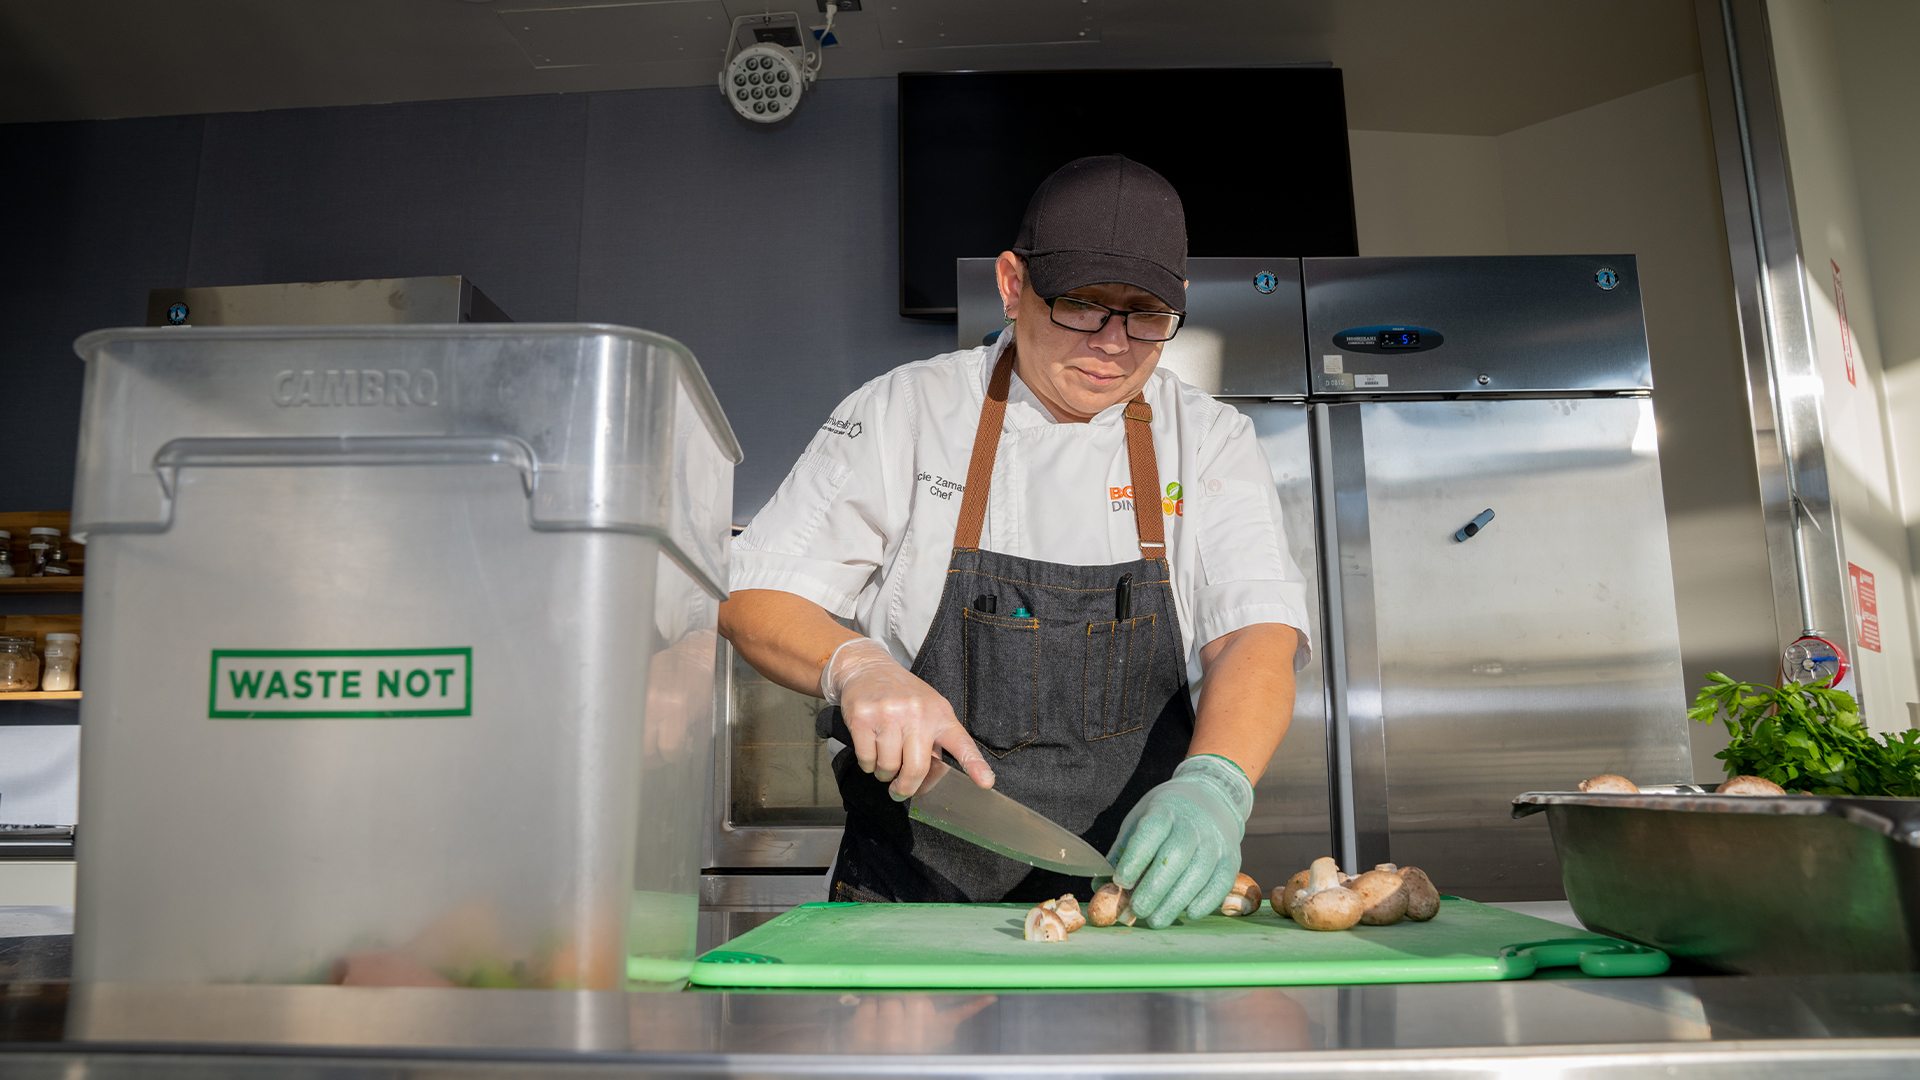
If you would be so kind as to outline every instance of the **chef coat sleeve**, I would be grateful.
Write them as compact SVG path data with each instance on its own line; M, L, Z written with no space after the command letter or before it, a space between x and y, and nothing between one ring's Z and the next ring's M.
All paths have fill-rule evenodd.
M904 497L889 497L889 483L911 460L911 438L900 409L891 407L890 376L884 376L861 388L839 405L814 436L776 492L731 546L730 589L773 589L800 595L841 618L853 617L857 599L906 525Z
M1185 521L1196 537L1199 568L1194 596L1195 639L1203 645L1242 627L1263 623L1283 623L1298 631L1295 670L1305 665L1309 656L1308 594L1305 578L1289 551L1283 510L1272 475L1247 416L1228 408L1199 447L1199 487L1185 492ZM1308 513L1295 520L1311 520Z

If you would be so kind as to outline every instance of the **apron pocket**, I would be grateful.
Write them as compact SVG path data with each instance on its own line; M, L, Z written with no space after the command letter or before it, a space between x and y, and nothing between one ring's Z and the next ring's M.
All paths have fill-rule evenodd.
M1086 646L1083 685L1083 735L1089 742L1139 731L1146 723L1145 700L1148 681L1157 659L1158 629L1156 613L1125 620L1089 623L1086 627Z
M1037 737L1040 698L1040 637L1038 620L983 613L963 608L961 635L963 679L961 721L980 747L1000 758L1031 743Z

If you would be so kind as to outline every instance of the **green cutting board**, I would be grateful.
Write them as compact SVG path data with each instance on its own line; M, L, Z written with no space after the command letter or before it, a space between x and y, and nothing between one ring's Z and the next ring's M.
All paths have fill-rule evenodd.
M1267 911L1247 917L1213 916L1155 931L1141 927L1082 928L1063 942L1027 942L1021 934L1026 905L816 903L799 906L696 960L690 982L697 986L746 988L1129 988L1486 981L1528 978L1539 968L1576 966L1590 976L1654 976L1667 970L1668 956L1653 949L1453 897L1445 897L1435 920L1337 932L1312 932Z

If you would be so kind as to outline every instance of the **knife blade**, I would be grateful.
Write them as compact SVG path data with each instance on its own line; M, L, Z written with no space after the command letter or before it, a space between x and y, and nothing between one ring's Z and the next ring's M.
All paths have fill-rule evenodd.
M1114 869L1106 857L1074 833L997 790L979 787L963 772L936 758L931 762L927 778L907 804L909 816L956 837L1025 864L1061 873L1090 877L1111 877ZM820 735L851 746L851 737L837 707L822 712L816 724Z

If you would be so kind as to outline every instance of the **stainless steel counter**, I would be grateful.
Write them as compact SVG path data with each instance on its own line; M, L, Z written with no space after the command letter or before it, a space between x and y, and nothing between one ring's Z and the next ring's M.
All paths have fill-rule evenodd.
M1528 982L1097 993L724 993L636 994L257 986L171 987L26 981L16 970L14 983L0 982L0 1076L30 1080L163 1075L223 1078L266 1073L293 1078L614 1075L817 1077L1380 1075L1613 1077L1650 1072L1727 1078L1818 1073L1839 1078L1920 1075L1920 976L1689 977L1650 979L1536 979ZM68 940L43 933L13 942Z
M957 1076L1044 1073L1073 1076L1398 1074L1611 1076L1654 1069L1713 1077L1820 1073L1833 1077L1915 1075L1920 1063L1920 977L1717 977L1169 992L945 994L626 994L238 986L189 988L18 983L0 988L0 1074L22 1078L161 1074L224 1077L263 1070L289 1076L495 1076L564 1069L569 1074L731 1076Z

